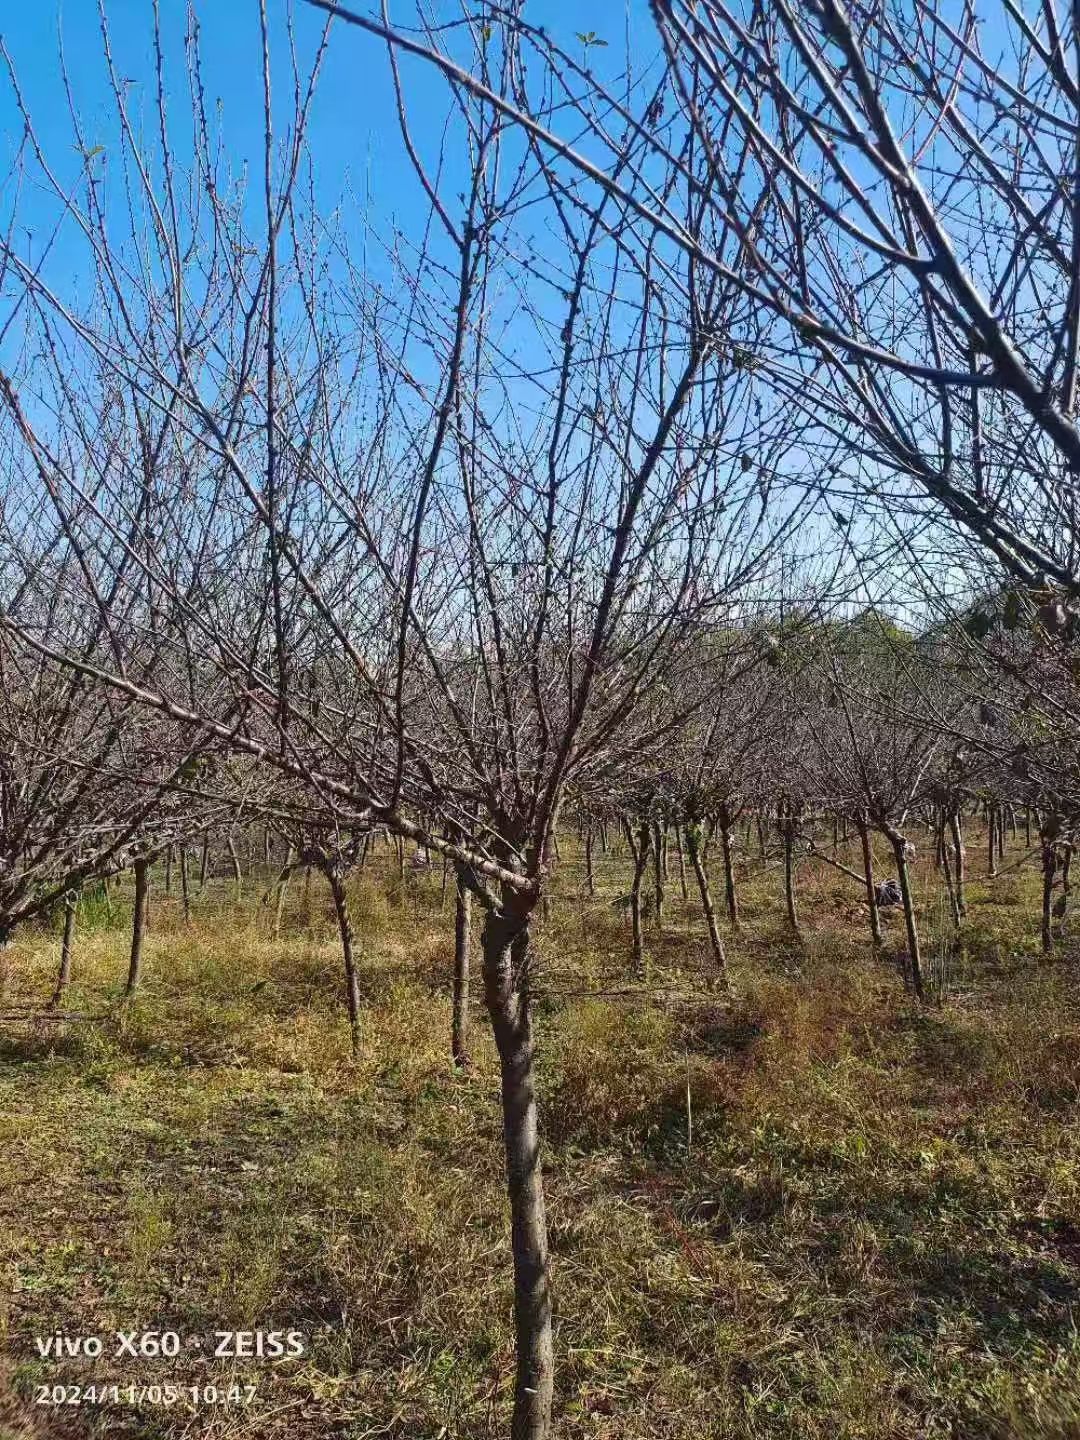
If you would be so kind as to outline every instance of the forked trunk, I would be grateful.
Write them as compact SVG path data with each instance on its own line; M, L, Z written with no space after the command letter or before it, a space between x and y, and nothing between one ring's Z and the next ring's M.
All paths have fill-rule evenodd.
M455 950L453 988L452 1039L452 1055L456 1066L467 1067L471 1061L468 1048L469 1030L469 956L471 933L471 895L464 881L460 866L456 868Z
M124 994L129 996L133 994L141 980L143 948L147 916L149 884L149 861L144 858L134 860L135 895L133 909L132 934L128 975Z
M69 893L65 898L64 924L61 949L61 959L56 988L51 1001L51 1007L57 1009L61 1006L70 980L76 919L77 894Z
M511 1440L545 1440L549 1433L553 1386L553 1355L547 1233L539 1143L528 978L529 917L508 902L498 911L488 910L482 934L485 997L500 1061L506 1168L511 1214L517 1363Z

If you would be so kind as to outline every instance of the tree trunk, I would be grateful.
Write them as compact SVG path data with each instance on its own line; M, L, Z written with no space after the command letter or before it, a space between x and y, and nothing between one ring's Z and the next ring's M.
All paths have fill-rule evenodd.
M965 854L961 829L959 809L953 809L949 815L949 823L953 846L954 870L957 908L961 919L967 914L965 888Z
M1054 842L1044 840L1042 853L1043 871L1041 940L1044 953L1050 953L1053 948L1052 917L1052 900L1057 859Z
M726 905L730 923L734 931L739 929L738 905L732 851L732 828L730 812L725 806L719 813L719 819L724 875Z
M941 865L946 885L954 927L959 930L961 924L961 915L948 852L949 848L945 842L945 835L946 821L943 814L938 831L941 860Z
M698 886L706 921L712 955L721 979L726 987L728 982L725 950L718 930L708 877L701 851L699 829L694 823L687 823L684 831L687 849Z
M799 929L794 880L795 869L794 854L795 811L788 803L781 808L781 829L783 842L784 864L785 902L787 916L790 927L798 935Z
M997 873L996 860L997 846L996 821L996 807L989 803L987 821L988 845L988 877L995 877Z
M205 832L203 836L201 851L199 877L199 882L200 894L205 890L208 875L209 859L209 833Z
M469 977L471 925L471 895L464 882L460 866L456 866L455 951L453 985L452 1054L455 1064L465 1068L471 1063L468 1048L469 1026Z
M295 859L295 852L291 844L287 851L285 864L278 882L273 933L273 937L275 941L280 938L280 934L284 903L290 874L290 869Z
M56 989L51 1001L51 1008L58 1009L62 1004L70 979L76 919L77 894L69 893L65 898L64 924L61 949L61 960Z
M343 954L346 989L346 1000L351 1030L352 1050L354 1058L358 1055L360 1043L360 1005L358 984L353 953L353 931L348 910L346 893L340 869L333 862L325 860L322 867L330 888L338 922Z
M536 1104L528 974L528 914L516 910L512 900L498 911L488 910L482 934L485 997L500 1061L506 1168L511 1214L517 1366L511 1440L545 1440L549 1433L554 1371L547 1235Z
M165 881L165 894L166 898L170 897L171 893L173 862L174 858L173 847L170 843L166 850Z
M641 884L648 861L651 845L651 828L647 819L641 822L636 843L630 824L626 823L626 832L631 851L634 866L630 896L630 906L632 927L633 963L635 972L639 977L645 974L645 961L641 898Z
M1061 895L1060 899L1061 911L1061 921L1058 927L1058 933L1059 939L1063 939L1063 928L1067 912L1071 887L1070 875L1073 846L1071 842L1066 842L1063 847L1063 855L1061 863Z
M873 868L872 847L868 822L860 816L856 822L860 837L862 852L873 945L878 949L883 945L883 941Z
M664 848L663 840L664 832L660 822L655 822L653 829L654 895L654 902L657 931L662 931L665 893L665 883Z
M188 850L186 844L181 844L180 851L180 864L183 912L184 924L190 923L190 896L188 858Z
M590 825L586 830L585 837L585 861L587 894L591 897L595 897L595 886L593 868L593 832Z
M688 900L688 891L684 853L680 826L676 825L675 830L675 839L678 862L681 895L684 905Z
M242 892L242 875L240 863L233 838L231 832L227 837L227 847L232 865L236 891L236 900L240 900Z
M904 836L890 826L885 832L892 846L898 873L907 934L913 987L920 1002L926 1001L922 970L920 945L910 884Z
M128 996L134 993L141 980L142 957L147 915L149 883L149 861L143 857L134 860L135 894L133 910L132 935L128 974L125 991Z

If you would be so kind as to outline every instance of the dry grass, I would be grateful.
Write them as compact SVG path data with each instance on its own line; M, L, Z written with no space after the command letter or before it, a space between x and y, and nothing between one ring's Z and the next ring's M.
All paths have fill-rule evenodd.
M803 938L785 932L778 870L745 864L744 932L730 941L734 1002L712 993L699 906L682 904L673 864L664 933L651 935L649 985L630 980L628 929L611 901L626 890L625 860L602 858L596 899L584 900L579 854L566 840L551 919L541 928L538 1030L559 1358L556 1431L566 1439L702 1440L706 1437L1080 1437L1080 1016L1073 959L1038 959L1037 878L1030 867L971 882L972 919L944 963L942 1005L919 1012L900 981L898 917L888 917L892 957L872 958L853 883L817 864L800 869ZM250 1408L70 1407L64 1411L0 1409L0 1433L174 1437L407 1437L470 1440L504 1434L512 1373L509 1255L496 1063L479 1014L473 1074L455 1074L448 1060L450 923L435 876L398 879L387 866L353 885L364 1004L361 1054L354 1064L341 1003L339 955L324 887L292 885L280 941L253 881L238 908L226 883L200 898L186 927L175 902L155 901L142 995L120 1006L126 941L123 897L79 939L71 1007L98 1018L65 1027L7 1024L0 1041L0 1336L15 1392L29 1398L36 1382L258 1383ZM223 1362L192 1350L173 1360L39 1361L31 1337L170 1327L191 1338L225 1328L302 1329L310 1347L301 1360ZM17 940L11 1001L29 1004L49 996L58 941L42 932ZM939 882L924 867L919 887L935 955L941 950Z

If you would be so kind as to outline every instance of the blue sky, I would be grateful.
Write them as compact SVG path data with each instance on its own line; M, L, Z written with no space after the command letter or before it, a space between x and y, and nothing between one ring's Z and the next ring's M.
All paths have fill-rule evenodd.
M311 134L320 209L331 210L349 186L356 196L369 196L376 226L392 221L406 230L426 213L402 150L386 53L378 40L337 22L313 111ZM61 34L75 98L93 144L107 144L111 126L96 0L29 0L5 5L0 28L49 160L75 178L82 162L72 146L71 125L60 72L58 38ZM262 87L257 0L197 0L207 96L212 110L220 98L223 127L234 161L262 165ZM629 23L635 52L654 53L655 39L645 0L601 0L589 7L587 23L566 0L531 0L527 16L568 47L578 51L575 33L579 28L595 31L609 42L607 49L592 51L597 69L610 74L620 68ZM147 121L153 121L154 69L150 0L105 0L117 72L136 83L129 94L144 93ZM412 125L418 141L440 134L447 104L447 85L436 72L416 63L405 67ZM186 0L159 0L166 39L167 87L177 95L174 111L179 127L188 112L182 63ZM275 62L275 90L286 113L291 89L285 28L287 0L268 0ZM0 78L0 157L5 173L23 128L5 75ZM295 26L301 60L313 55L324 17L300 0L295 1ZM19 218L30 224L35 216L34 196L23 194ZM391 19L406 24L414 7L409 3L391 5ZM454 15L455 5L435 5L439 15ZM356 9L371 14L376 6L357 0ZM7 212L7 201L0 201L0 218Z

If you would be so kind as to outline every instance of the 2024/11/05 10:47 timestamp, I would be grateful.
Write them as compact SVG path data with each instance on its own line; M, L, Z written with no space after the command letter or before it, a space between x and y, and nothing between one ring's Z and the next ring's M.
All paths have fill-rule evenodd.
M34 1403L41 1406L93 1405L159 1405L163 1406L186 1405L250 1405L258 1388L253 1384L228 1386L206 1383L189 1385L120 1385L114 1384L98 1385L40 1385L35 1388Z

